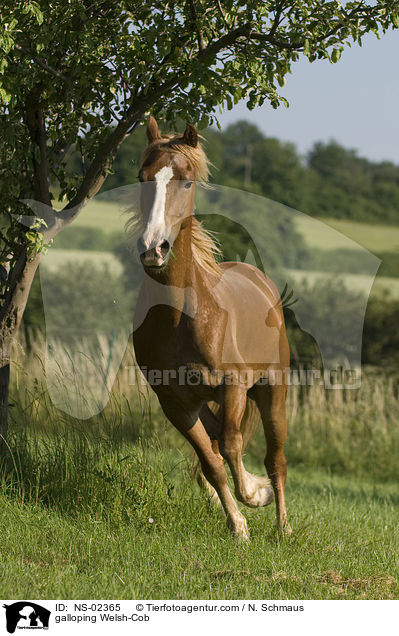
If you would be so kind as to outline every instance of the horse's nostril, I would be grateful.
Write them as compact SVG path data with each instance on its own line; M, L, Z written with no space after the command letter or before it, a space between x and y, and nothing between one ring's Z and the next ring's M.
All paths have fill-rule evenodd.
M165 250L169 251L170 245L168 241L166 240L160 245L161 249L165 249Z

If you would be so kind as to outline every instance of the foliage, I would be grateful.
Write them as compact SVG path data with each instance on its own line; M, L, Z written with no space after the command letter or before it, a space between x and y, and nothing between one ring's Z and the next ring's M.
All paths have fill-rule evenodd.
M212 130L205 132L211 157L216 165L212 178L218 184L247 189L316 217L342 218L373 223L399 224L399 167L387 161L375 162L357 156L356 152L345 148L335 142L323 143L318 141L305 157L301 157L293 144L266 137L255 125L243 121L230 125L222 134Z
M363 363L371 365L378 365L388 370L397 371L399 360L399 339L397 326L399 319L399 301L386 296L379 295L371 298L368 304L363 335Z
M382 222L395 224L399 222L398 210L399 200L399 171L398 167L389 162L373 162L357 156L355 151L345 149L335 142L331 142L327 144L317 143L309 153L308 164L310 172L314 172L313 188L310 194L308 211L314 215L341 218L348 218L361 221Z

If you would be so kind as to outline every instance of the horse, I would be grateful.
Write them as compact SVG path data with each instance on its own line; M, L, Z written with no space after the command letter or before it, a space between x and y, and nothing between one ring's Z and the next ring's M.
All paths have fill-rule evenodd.
M150 116L146 128L148 144L143 153L138 177L140 182L140 203L137 215L131 222L131 232L135 232L138 256L144 269L144 277L138 296L134 319L133 344L137 363L156 393L165 416L192 446L198 458L200 481L224 510L228 527L235 537L247 541L249 537L246 519L240 511L228 485L225 461L229 467L233 478L236 499L249 507L262 507L275 501L277 528L280 533L290 532L285 505L286 460L285 456L287 372L289 365L289 350L281 301L277 288L267 276L254 266L239 262L221 262L220 250L214 237L195 217L195 187L208 184L210 166L195 127L188 123L183 134L162 134L154 117ZM268 447L264 461L267 474L263 477L250 474L244 467L242 455L261 418Z

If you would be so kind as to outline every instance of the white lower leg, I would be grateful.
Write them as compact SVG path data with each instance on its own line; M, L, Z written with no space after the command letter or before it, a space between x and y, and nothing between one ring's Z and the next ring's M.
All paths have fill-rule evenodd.
M235 471L235 475L236 495L238 499L248 506L253 507L261 507L270 504L274 499L274 493L272 487L268 478L253 475L246 471L241 458L236 462Z

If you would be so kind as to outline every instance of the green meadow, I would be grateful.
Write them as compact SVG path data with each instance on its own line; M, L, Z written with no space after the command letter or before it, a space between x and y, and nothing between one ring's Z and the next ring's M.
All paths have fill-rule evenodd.
M108 404L102 412L82 422L55 408L46 390L39 348L29 356L19 349L11 394L12 401L10 434L0 469L0 595L4 598L68 598L329 599L394 599L399 595L399 516L397 482L399 463L398 398L394 383L366 372L360 390L328 391L316 386L309 388L305 399L299 387L291 386L288 402L289 429L287 447L288 468L287 503L292 535L281 539L276 535L274 505L259 510L241 508L247 517L251 538L249 545L236 542L229 534L222 514L198 487L193 476L193 456L182 437L176 434L161 412L156 400L147 388L129 384L123 371L110 391ZM260 430L244 459L248 469L263 474L264 443ZM77 385L68 389L70 395L81 388ZM56 352L61 366L63 351Z

